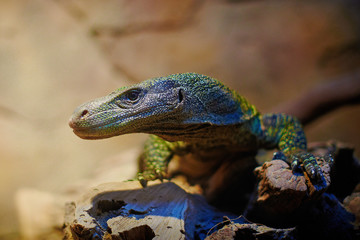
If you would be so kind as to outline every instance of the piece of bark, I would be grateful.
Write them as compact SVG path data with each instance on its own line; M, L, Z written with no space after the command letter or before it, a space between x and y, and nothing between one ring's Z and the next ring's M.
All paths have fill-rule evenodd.
M261 166L255 169L255 173L260 180L258 187L258 193L257 204L261 205L268 213L285 214L290 214L307 202L322 194L328 187L330 183L330 164L321 159L318 159L318 163L322 170L325 181L319 183L312 180L305 174L295 173L290 169L288 164L282 160L275 160L265 163Z
M231 222L230 224L226 225L206 238L204 240L234 240L238 239L245 240L261 239L286 240L292 240L296 239L296 228L280 229L276 229L268 227L264 225L252 223L248 223L240 224Z
M124 182L122 183L111 183L103 184L93 189L77 202L72 204L68 204L68 208L65 225L66 239L138 239L196 239L194 238L204 239L207 233L213 226L222 221L224 215L233 218L237 216L219 211L207 204L203 196L190 194L186 192L175 184L170 182L161 184L151 185L143 189L138 182Z

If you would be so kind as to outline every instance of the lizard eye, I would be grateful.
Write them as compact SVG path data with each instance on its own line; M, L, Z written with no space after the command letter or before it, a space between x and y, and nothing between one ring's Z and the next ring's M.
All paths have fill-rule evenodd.
M141 89L131 89L120 95L117 101L116 102L117 105L124 108L129 107L138 102L140 99L142 95L142 93Z
M132 90L131 90L125 93L124 98L125 99L130 100L128 101L134 102L138 100L139 98L140 92L142 92L138 89L134 89Z

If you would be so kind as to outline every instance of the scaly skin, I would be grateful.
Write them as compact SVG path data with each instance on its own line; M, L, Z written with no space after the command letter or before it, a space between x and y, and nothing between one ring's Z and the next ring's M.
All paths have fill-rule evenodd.
M146 143L141 157L144 164L142 171L138 173L137 179L145 186L148 180L161 179L166 175L168 163L174 155L184 155L190 152L197 160L206 161L209 157L222 159L225 154L231 153L234 158L245 151L255 151L260 148L270 149L276 148L282 153L276 155L291 163L291 167L295 170L302 168L312 179L323 182L324 178L314 156L307 152L306 138L301 125L296 118L283 114L268 114L262 115L246 99L217 80L206 76L194 73L182 73L147 80L134 86L120 88L107 96L86 103L78 107L73 114L69 123L75 134L84 139L101 139L129 133L146 133L151 134L149 139Z

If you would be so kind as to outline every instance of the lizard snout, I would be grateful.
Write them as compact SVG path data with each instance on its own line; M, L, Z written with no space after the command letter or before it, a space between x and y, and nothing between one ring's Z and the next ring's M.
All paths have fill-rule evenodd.
M69 121L69 126L74 129L76 128L78 124L77 123L89 114L89 111L85 108L80 109L76 110L70 118Z

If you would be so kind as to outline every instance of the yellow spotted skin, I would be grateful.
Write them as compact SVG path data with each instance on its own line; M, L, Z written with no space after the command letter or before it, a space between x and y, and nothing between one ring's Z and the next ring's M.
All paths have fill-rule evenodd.
M167 165L174 155L192 154L197 160L206 161L210 158L220 161L226 156L232 156L235 160L245 152L253 152L260 148L271 149L276 148L280 151L275 157L291 163L292 169L304 171L313 179L324 181L321 170L316 161L315 157L307 152L306 137L299 121L294 117L283 114L260 114L255 106L251 105L244 97L214 78L195 73L180 73L163 77L153 78L132 86L119 88L107 96L90 101L78 107L72 115L69 124L74 130L75 134L84 139L101 139L129 133L148 133L150 136L140 157L142 164L139 169L138 180L145 186L147 181L167 177Z
M170 160L173 155L172 151L170 149L170 144L162 139L154 135L150 135L149 140L145 144L143 153L140 157L139 163L146 163L146 166L139 166L140 171L138 174L138 180L144 184L147 183L142 181L145 181L155 179L163 179L166 172L166 163L170 161Z
M265 138L270 142L278 143L279 150L283 152L286 156L290 156L293 153L299 151L306 151L307 145L306 138L301 125L299 121L295 118L291 116L284 114L266 114L261 117L263 128L264 128Z

